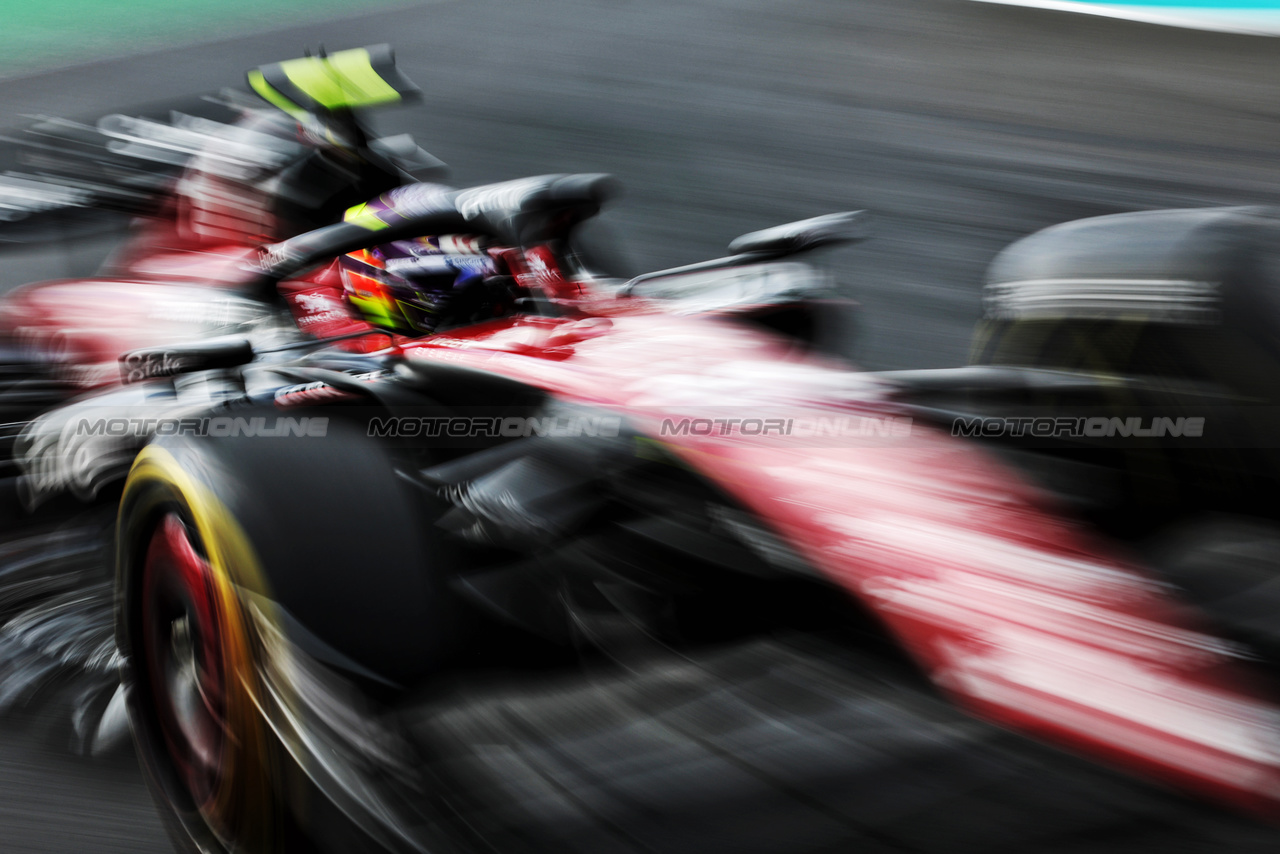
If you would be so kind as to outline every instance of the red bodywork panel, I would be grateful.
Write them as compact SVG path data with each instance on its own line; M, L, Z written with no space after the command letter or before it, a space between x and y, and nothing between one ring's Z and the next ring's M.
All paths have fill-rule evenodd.
M1265 676L1200 626L1195 615L1143 571L1063 517L1017 474L975 445L903 420L872 380L795 357L781 340L719 319L639 316L577 319L512 319L408 344L402 350L410 359L441 361L515 377L567 399L609 408L657 438L766 522L826 576L869 608L942 690L981 716L1215 799L1273 816L1280 815L1280 708ZM767 417L820 428L805 435L663 434L663 420ZM820 427L844 417L892 427L824 439Z
M196 340L251 316L252 306L229 290L190 283L161 282L132 279L91 279L47 282L15 289L0 304L0 333L58 364L64 381L87 390L120 382L119 356L128 350Z
M63 381L87 391L120 382L119 356L129 350L197 340L248 317L254 304L236 291L252 279L250 265L258 250L232 244L213 248L176 250L131 256L114 277L40 282L13 290L0 301L0 334L50 358L60 366ZM333 269L327 266L279 287L299 329L322 340L369 329L370 337L344 341L341 346L360 353L387 347L389 335L352 316L343 296L341 283Z

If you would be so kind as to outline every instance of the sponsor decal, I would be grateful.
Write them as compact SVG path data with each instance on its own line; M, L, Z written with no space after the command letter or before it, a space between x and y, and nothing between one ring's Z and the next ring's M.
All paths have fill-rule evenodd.
M284 408L302 405L315 405L356 399L357 395L352 392L339 389L322 382L317 382L308 384L284 388L277 391L274 396L274 401L277 406Z
M342 300L327 295L314 293L299 293L291 297L293 304L300 310L295 320L304 330L314 326L352 319Z
M259 251L259 268L265 272L270 272L278 267L286 267L296 260L300 256L290 248L286 242L264 245Z
M145 351L128 353L121 357L120 364L123 381L127 383L134 383L147 379L173 376L192 369L198 362L198 357L190 355L181 355L168 351Z
M441 251L458 255L483 255L483 241L479 236L456 235L442 235L437 239Z
M385 264L385 269L390 273L402 276L417 274L445 274L455 272L466 272L482 275L495 273L495 268L491 260L483 256L463 255L422 254L414 257L388 259Z
M360 395L352 391L337 388L322 381L307 383L279 388L274 395L274 401L277 406L284 408L301 405L312 405L357 399ZM382 370L352 375L352 379L363 382L372 382L388 375Z

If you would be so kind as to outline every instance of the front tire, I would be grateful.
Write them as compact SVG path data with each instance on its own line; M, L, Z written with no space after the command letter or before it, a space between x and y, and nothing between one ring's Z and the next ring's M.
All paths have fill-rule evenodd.
M456 642L458 625L438 574L447 562L447 550L434 547L419 503L405 491L385 450L344 424L333 422L326 437L168 437L146 447L135 462L124 490L118 524L116 628L130 717L143 770L180 851L265 853L320 850L307 827L327 825L332 811L308 785L302 769L277 738L264 715L263 629L304 645L359 684L362 678L384 691L408 687L440 667Z

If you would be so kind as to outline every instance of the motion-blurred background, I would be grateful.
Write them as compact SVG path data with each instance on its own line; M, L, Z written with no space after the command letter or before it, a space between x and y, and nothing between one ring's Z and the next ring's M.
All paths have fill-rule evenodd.
M322 0L43 0L5 0L0 6L0 129L18 129L37 113L91 122L107 112L153 112L241 82L243 70L323 44L333 49L390 41L402 70L425 90L423 103L378 118L379 130L410 133L452 168L451 183L463 186L539 173L603 171L619 176L629 193L602 218L640 270L713 257L735 234L828 211L867 208L876 214L876 239L832 257L837 277L863 310L846 331L848 352L871 368L951 366L964 363L985 266L1002 245L1042 227L1071 218L1146 208L1276 202L1280 197L1280 57L1275 40L962 0L441 0L423 3ZM72 756L57 729L31 709L0 724L0 851L149 852L169 849L127 748L98 761ZM92 272L116 239L109 235L36 247L0 245L0 287Z

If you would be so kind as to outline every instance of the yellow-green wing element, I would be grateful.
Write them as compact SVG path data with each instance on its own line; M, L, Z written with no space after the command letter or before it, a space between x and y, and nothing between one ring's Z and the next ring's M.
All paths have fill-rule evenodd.
M394 55L388 44L334 52L326 56L312 56L261 66L248 72L248 84L259 95L278 108L300 120L305 120L308 115L394 104L418 95L421 91L396 69Z

